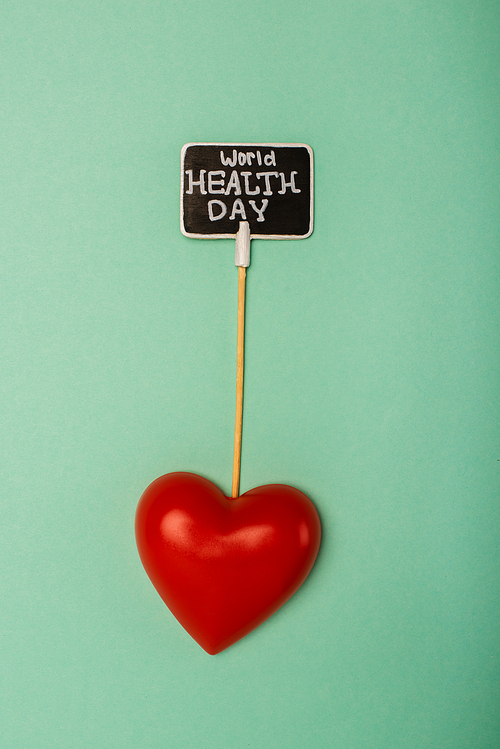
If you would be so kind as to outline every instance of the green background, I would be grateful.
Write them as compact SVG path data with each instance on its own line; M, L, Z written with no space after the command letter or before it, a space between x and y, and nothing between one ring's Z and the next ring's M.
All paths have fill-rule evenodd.
M0 127L1 347L1 736L5 749L245 749L323 749L488 749L499 746L498 406L499 44L500 11L496 2L453 0L263 0L235 1L5 0L0 13L1 89ZM232 241L187 239L179 233L179 155L184 142L306 142L315 150L315 232L305 241L254 241L247 287L247 359L241 490L272 482L290 483L309 493L321 515L325 537L318 561L307 583L287 605L250 636L215 658L205 654L168 613L140 566L133 535L134 508L144 488L157 476L173 470L197 471L230 492L234 406L237 272Z

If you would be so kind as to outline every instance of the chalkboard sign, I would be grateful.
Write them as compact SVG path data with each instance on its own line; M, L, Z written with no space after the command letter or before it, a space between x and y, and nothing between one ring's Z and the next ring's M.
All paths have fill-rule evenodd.
M299 239L309 236L313 229L313 156L311 147L304 144L235 144L189 143L184 146L181 153L181 232L188 237L209 238L234 237L238 231L240 220L249 222L251 236L269 239Z

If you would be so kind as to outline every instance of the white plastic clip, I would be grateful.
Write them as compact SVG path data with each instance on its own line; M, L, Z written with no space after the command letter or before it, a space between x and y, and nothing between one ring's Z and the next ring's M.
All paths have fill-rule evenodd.
M250 264L250 229L248 221L241 221L239 224L239 230L236 235L235 254L235 266L248 267Z

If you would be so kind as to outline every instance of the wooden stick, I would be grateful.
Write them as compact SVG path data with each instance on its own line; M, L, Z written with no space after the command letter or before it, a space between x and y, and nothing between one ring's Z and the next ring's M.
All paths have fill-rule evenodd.
M238 267L238 302L237 325L237 367L236 390L236 407L235 430L234 445L233 468L232 491L231 497L236 499L239 495L240 468L241 458L242 423L243 403L243 386L244 364L244 334L245 312L245 295L246 267Z

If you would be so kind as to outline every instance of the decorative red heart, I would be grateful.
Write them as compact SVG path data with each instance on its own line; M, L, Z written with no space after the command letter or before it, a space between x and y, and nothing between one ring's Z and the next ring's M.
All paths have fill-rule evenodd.
M266 620L296 592L309 574L319 550L321 529L318 513L307 496L291 486L277 484L257 487L234 499L227 498L213 483L196 474L177 472L158 477L146 490L139 501L136 517L136 538L141 561L156 590L182 626L208 653L215 654L232 645Z

